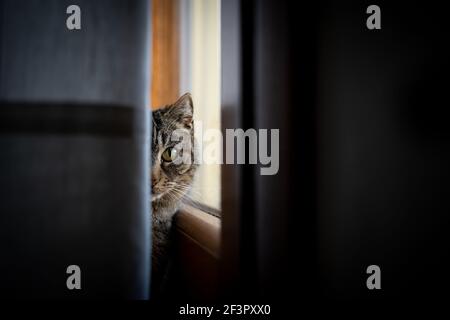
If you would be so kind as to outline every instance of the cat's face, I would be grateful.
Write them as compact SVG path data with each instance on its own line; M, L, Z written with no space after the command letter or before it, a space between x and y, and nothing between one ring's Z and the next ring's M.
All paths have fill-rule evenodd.
M190 94L185 94L175 103L164 108L156 110L152 114L152 163L151 168L152 202L164 206L175 205L188 191L192 183L196 167L194 163L194 139L193 116L193 106Z

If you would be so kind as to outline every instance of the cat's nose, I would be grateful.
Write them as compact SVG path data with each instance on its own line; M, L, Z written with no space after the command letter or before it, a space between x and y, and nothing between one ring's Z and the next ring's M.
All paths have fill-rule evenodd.
M151 178L152 186L153 187L157 184L158 180L158 177L157 176L152 174L152 180Z
M151 177L152 187L154 187L159 182L160 178L160 171L158 167L152 167L151 170Z

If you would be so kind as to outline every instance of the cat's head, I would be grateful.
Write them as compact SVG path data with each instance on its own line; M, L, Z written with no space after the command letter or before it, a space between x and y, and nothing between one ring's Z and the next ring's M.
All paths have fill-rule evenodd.
M152 203L164 206L176 205L180 200L188 191L193 181L195 170L197 166L194 162L195 151L194 144L193 105L191 95L188 93L181 97L174 103L163 108L153 111L152 116L152 160L151 169Z

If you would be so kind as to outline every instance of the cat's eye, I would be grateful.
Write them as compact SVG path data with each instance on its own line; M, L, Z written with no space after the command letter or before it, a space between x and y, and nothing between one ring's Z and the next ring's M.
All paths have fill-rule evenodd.
M170 162L174 161L176 159L177 155L177 150L173 148L168 148L163 152L162 157L163 161Z

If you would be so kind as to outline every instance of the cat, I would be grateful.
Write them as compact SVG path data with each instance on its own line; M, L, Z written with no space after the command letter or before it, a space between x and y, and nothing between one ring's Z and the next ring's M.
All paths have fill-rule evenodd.
M194 161L196 155L195 151L193 113L193 102L190 94L186 93L174 103L165 107L152 112L152 148L151 179L152 193L151 197L152 205L152 294L161 290L167 280L170 261L170 246L172 219L186 197L192 185L197 167ZM173 138L184 137L183 144Z

